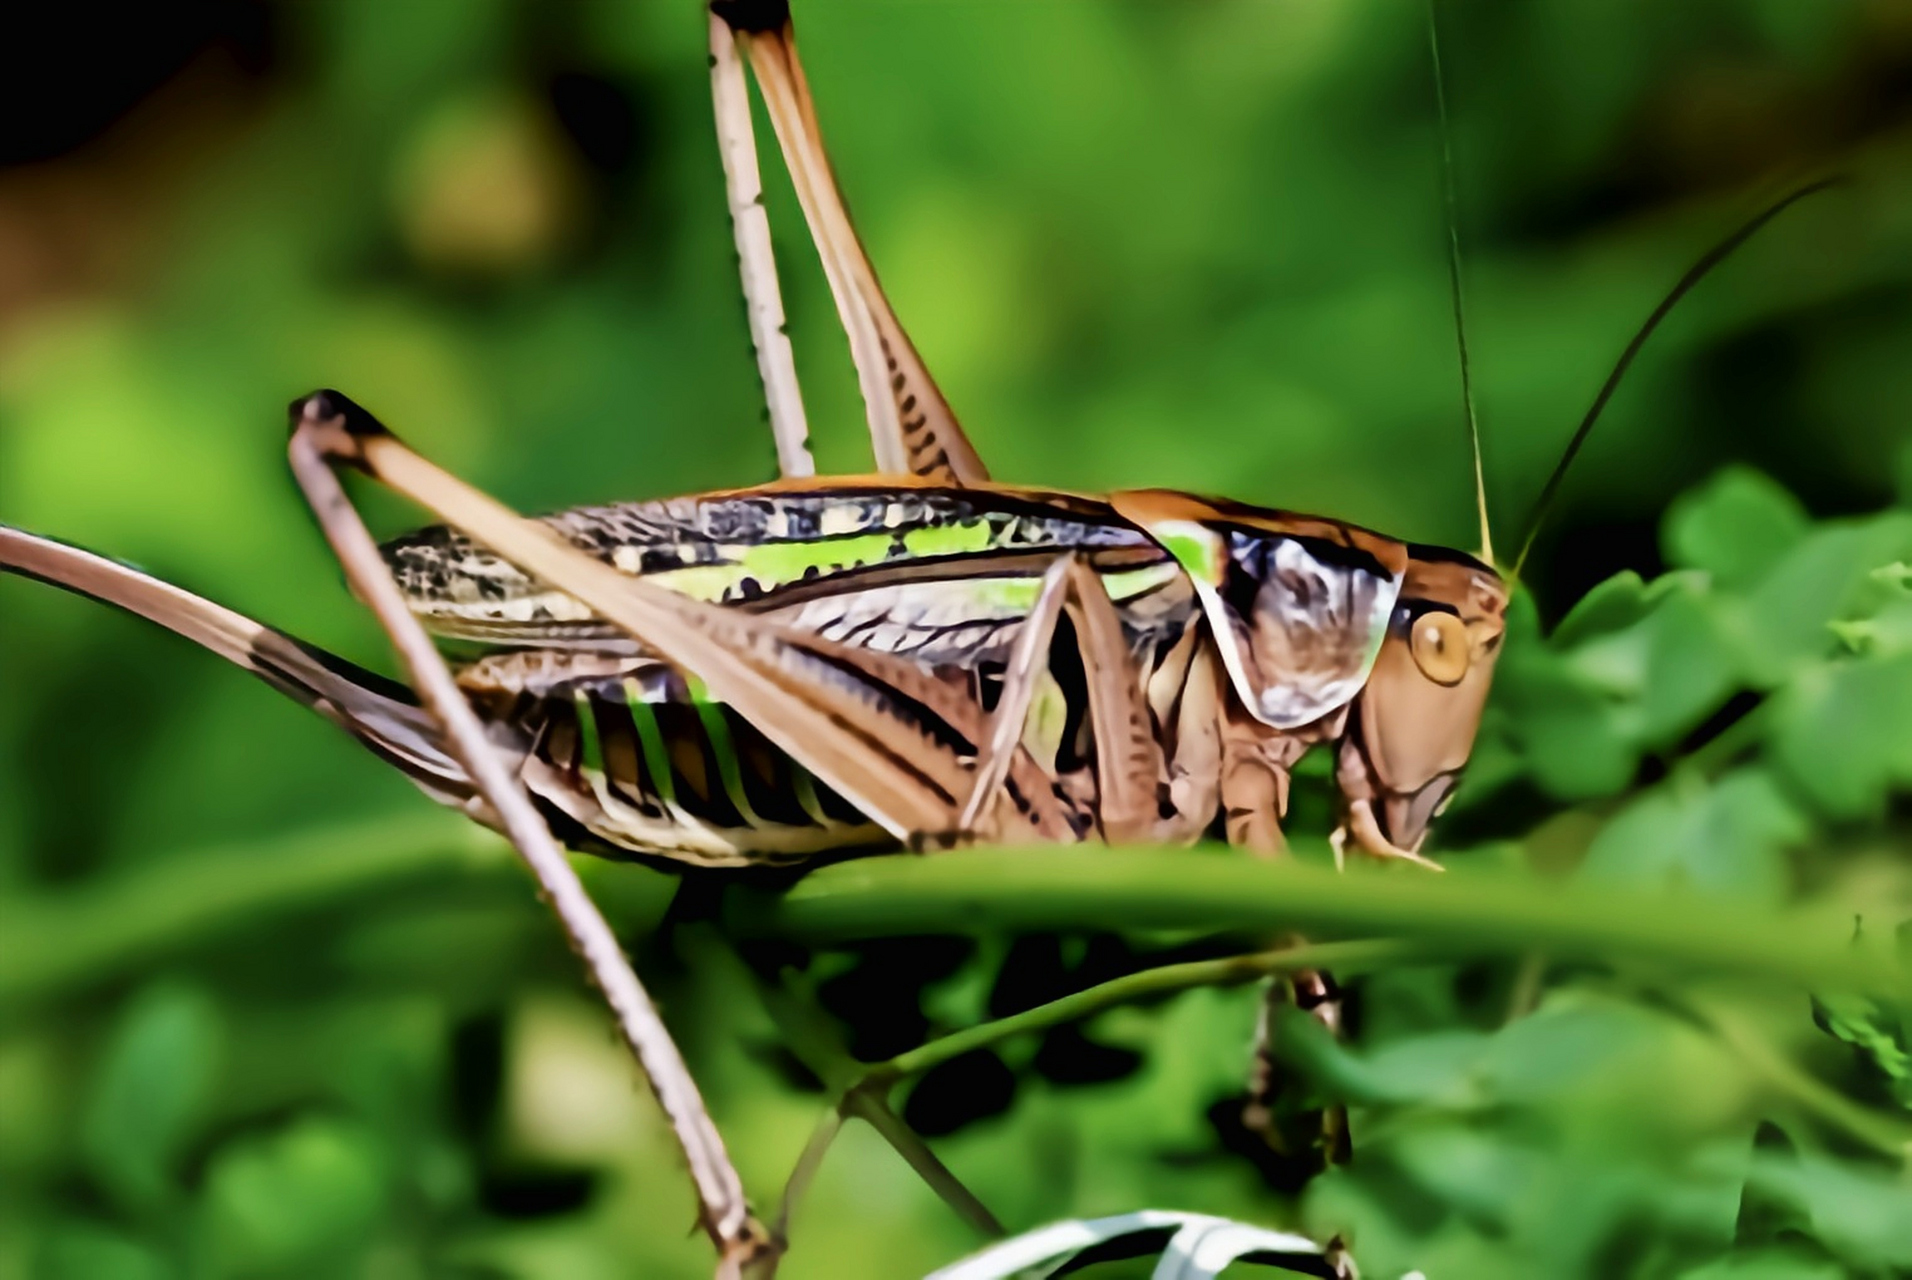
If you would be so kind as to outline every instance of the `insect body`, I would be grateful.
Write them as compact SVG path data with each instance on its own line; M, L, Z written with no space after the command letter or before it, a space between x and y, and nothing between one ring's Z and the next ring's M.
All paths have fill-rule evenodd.
M640 580L778 621L830 640L909 658L965 696L991 703L1016 634L1035 604L1047 565L1062 553L1080 554L1124 613L1129 651L1151 655L1189 624L1191 595L1175 561L1100 503L1059 495L875 481L814 483L565 512L546 521L574 546ZM526 759L531 789L605 847L717 865L786 860L896 842L704 689L563 593L544 586L457 534L440 527L387 545L384 552L414 611L440 634L510 646L463 669L459 678Z
M1389 680L1423 681L1443 639L1451 643L1433 674L1450 685L1473 664L1465 625L1428 601L1417 571L1417 596L1399 599L1412 553L1403 545L1345 525L1141 490L1104 501L986 484L966 487L876 480L820 482L566 512L544 522L579 549L638 579L782 622L833 641L911 658L994 712L1016 637L1038 608L1047 572L1060 555L1079 556L1121 621L1121 656L1154 703L1152 733L1162 738L1193 671L1210 662L1225 671L1234 698L1205 697L1184 716L1225 717L1228 705L1250 709L1222 739L1270 737L1261 754L1280 788L1297 750L1336 734L1392 629L1407 634L1409 663ZM466 667L460 679L514 735L533 791L608 847L718 864L794 858L881 842L883 835L699 687L567 595L537 582L461 535L439 527L387 545L384 553L414 612L439 634L515 647ZM1067 738L1088 719L1084 681L1050 681L1049 735L1024 733L1024 744L1057 779L1088 769L1093 751ZM1423 778L1356 836L1384 846L1391 830L1415 844L1439 795L1416 806ZM1349 757L1367 798L1397 760L1355 749ZM1166 834L1186 838L1206 828L1214 814L1170 801ZM1095 813L1096 787L1076 780L1087 811L1072 825L1086 829ZM1464 744L1436 771L1449 780L1465 757ZM1181 789L1205 796L1222 790L1220 778ZM1487 583L1492 572L1475 564L1467 581Z

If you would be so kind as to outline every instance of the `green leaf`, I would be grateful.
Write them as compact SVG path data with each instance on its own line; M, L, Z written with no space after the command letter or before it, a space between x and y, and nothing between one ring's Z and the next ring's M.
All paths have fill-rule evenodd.
M1705 483L1675 500L1662 527L1662 548L1669 564L1705 571L1722 587L1741 588L1754 583L1805 537L1809 526L1805 510L1793 495L1764 474L1747 467L1728 466Z
M1626 722L1626 700L1596 688L1586 676L1551 654L1537 653L1518 658L1511 652L1500 677L1497 695L1509 719L1509 731L1523 751L1539 786L1564 801L1612 795L1625 787L1637 769L1638 754Z
M1649 608L1644 582L1638 573L1628 569L1596 585L1573 606L1557 626L1549 640L1555 648L1570 648L1591 638L1628 628L1645 616Z
M1829 625L1846 618L1854 602L1878 586L1873 572L1905 557L1908 543L1912 543L1912 520L1897 512L1867 521L1829 524L1818 528L1786 554L1747 596L1734 618L1756 683L1769 687L1782 683L1797 662L1827 654L1836 640Z
M1881 812L1889 787L1912 779L1912 653L1883 659L1864 658L1820 665L1802 671L1790 686L1776 695L1771 742L1774 759L1782 774L1829 817L1850 819Z
M1619 1066L1648 1055L1663 1030L1654 1016L1629 1004L1569 994L1552 996L1529 1016L1515 1020L1495 1034L1479 1068L1482 1092L1496 1102L1537 1103L1611 1082Z
M1482 1101L1475 1077L1477 1066L1490 1045L1490 1038L1478 1032L1460 1030L1442 1031L1398 1040L1367 1052L1358 1052L1329 1033L1315 1018L1289 1004L1276 1011L1277 1024L1271 1040L1283 1062L1299 1070L1329 1097L1360 1104L1435 1104L1452 1107L1473 1107Z
M74 1222L57 1225L43 1242L34 1275L40 1280L172 1280L178 1271L163 1257L148 1246L98 1224Z
M1889 602L1868 616L1832 622L1829 626L1842 643L1855 653L1870 656L1888 657L1912 652L1912 599Z
M1912 1110L1912 1044L1908 1043L1907 1026L1899 1015L1878 1002L1862 996L1840 993L1813 997L1814 1019L1830 1034L1854 1047L1862 1058L1885 1077L1894 1098Z
M1735 648L1720 624L1716 605L1691 589L1670 592L1644 624L1648 636L1646 678L1639 729L1641 744L1652 748L1669 747L1715 712L1739 683Z
M1601 830L1589 849L1579 874L1592 881L1700 889L1772 904L1784 900L1789 880L1785 851L1807 839L1811 828L1764 768L1750 766L1734 771L1709 788L1697 779L1679 774L1635 799Z
M223 1030L217 1007L201 989L161 982L138 993L122 1013L90 1085L81 1126L81 1146L90 1172L119 1205L130 1210L156 1209L174 1193L180 1156L203 1116L216 1079Z
M1847 1274L1833 1261L1800 1257L1797 1251L1773 1249L1747 1255L1715 1260L1695 1269L1681 1273L1679 1280L1840 1280Z
M1912 1196L1902 1174L1871 1169L1809 1152L1794 1157L1762 1160L1756 1164L1748 1183L1803 1210L1817 1239L1849 1263L1863 1268L1912 1266Z
M307 1116L271 1133L244 1138L220 1150L209 1169L199 1220L201 1253L215 1276L248 1276L299 1268L301 1274L344 1274L344 1260L362 1249L383 1215L390 1186L385 1153L375 1136L357 1126L327 1117Z

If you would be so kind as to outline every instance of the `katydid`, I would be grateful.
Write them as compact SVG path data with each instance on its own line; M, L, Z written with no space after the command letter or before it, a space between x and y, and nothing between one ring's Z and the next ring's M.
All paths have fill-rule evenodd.
M763 1246L701 1104L608 932L554 855L550 828L578 847L717 866L787 863L844 852L985 842L1194 841L1212 829L1261 852L1279 850L1291 768L1310 746L1332 743L1341 809L1337 845L1414 863L1472 748L1501 643L1509 584L1485 557L1399 541L1340 521L1150 489L1093 497L995 484L898 321L852 228L827 160L782 3L717 4L711 17L714 86L745 285L785 480L750 489L520 518L426 462L345 397L322 391L293 403L294 470L353 580L400 648L419 695L131 568L43 537L0 526L0 567L137 612L239 664L343 726L435 798L507 833L536 870L658 1088L697 1178L706 1227L732 1267ZM806 433L754 186L742 63L755 71L852 346L880 476L807 480ZM374 551L331 473L337 465L363 469L447 522ZM1690 272L1630 344L1615 379L1666 310L1701 274L1803 191L1760 215ZM492 651L449 675L423 632L484 642ZM1065 641L1080 661L1051 661Z

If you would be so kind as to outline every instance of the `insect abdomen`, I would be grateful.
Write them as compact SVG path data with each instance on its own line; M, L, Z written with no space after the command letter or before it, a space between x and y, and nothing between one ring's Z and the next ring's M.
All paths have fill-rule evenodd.
M494 714L521 735L527 752L526 780L536 794L614 848L710 866L795 862L827 852L887 844L890 839L843 798L808 773L730 707L704 697L668 665L649 659L566 659L543 655L502 655L470 667L460 677L467 690L495 700ZM548 678L557 663L596 669L566 678ZM545 667L544 678L525 675L523 658Z

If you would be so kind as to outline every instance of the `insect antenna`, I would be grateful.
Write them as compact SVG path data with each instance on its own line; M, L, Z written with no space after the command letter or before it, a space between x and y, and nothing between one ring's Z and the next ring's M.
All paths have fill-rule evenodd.
M1716 267L1777 216L1799 201L1845 182L1843 175L1809 182L1772 203L1712 247L1690 266L1628 342L1577 428L1541 491L1513 566L1512 576L1518 578L1567 472L1618 385L1643 346L1674 306Z
M1473 390L1466 321L1458 219L1458 207L1451 130L1441 57L1437 13L1437 0L1427 0L1428 32L1441 145L1442 181L1447 233L1450 288L1463 403L1471 451L1480 534L1480 558L1491 565L1494 559L1486 495L1479 425Z

